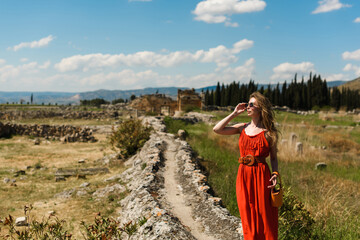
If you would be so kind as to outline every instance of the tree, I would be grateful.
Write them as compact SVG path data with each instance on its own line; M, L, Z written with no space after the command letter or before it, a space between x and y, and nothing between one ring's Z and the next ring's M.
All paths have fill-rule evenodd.
M220 84L218 81L214 96L214 105L219 106L221 105L221 93Z
M33 103L33 92L31 95L30 101L31 99L30 103L31 102L32 105Z
M125 102L124 99L120 98L116 99L115 98L112 102L112 104L123 103Z

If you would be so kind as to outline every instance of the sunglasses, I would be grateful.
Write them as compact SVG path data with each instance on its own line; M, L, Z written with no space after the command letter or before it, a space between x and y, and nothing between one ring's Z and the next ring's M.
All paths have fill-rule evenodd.
M253 103L253 102L249 103L245 103L245 107L249 107L248 106L252 108L255 107L256 109L256 107Z

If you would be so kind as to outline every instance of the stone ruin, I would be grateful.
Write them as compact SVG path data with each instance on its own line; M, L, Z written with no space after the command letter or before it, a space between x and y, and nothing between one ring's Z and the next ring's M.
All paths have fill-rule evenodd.
M132 116L136 114L136 111L127 105L123 104L117 104L113 105L101 105L101 111L95 111L83 110L77 106L75 107L53 107L49 109L45 110L28 110L24 111L12 110L6 110L0 111L0 120L4 120L9 121L21 119L32 119L51 118L74 119L116 119L122 116ZM84 109L88 108L84 106Z
M37 124L29 125L10 123L6 123L4 124L0 122L0 138L5 137L10 137L13 135L23 135L42 138L54 140L60 140L64 142L93 142L97 141L92 134L93 132L91 128L83 127L85 128L68 125L62 125L58 126L54 125L44 125L46 124L39 125Z

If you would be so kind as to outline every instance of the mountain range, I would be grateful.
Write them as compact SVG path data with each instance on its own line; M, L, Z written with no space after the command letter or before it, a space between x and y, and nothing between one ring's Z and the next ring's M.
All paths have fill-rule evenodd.
M94 91L82 92L12 92L0 92L0 103L18 103L21 101L25 104L30 101L32 94L33 96L33 103L38 104L66 104L79 104L80 100L100 98L110 101L121 98L124 99L129 99L133 95L138 96L157 93L161 93L176 99L178 89L190 89L188 88L167 87L165 88L149 88L130 90L106 90L102 89ZM335 81L327 82L328 87L340 87L344 86L353 89L360 89L360 77L351 81ZM217 85L202 88L194 89L198 92L209 90L210 91L215 89ZM267 88L268 84L259 84L258 87L262 87ZM271 87L275 87L277 85L272 83Z

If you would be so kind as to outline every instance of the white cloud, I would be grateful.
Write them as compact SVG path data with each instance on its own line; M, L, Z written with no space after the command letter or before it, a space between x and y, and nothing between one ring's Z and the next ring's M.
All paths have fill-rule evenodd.
M343 59L346 60L360 60L360 49L356 50L352 52L349 52L347 51L342 54Z
M360 23L360 17L358 17L353 21L356 23Z
M255 60L251 58L241 65L240 64L234 67L228 67L221 70L196 75L176 74L165 74L153 70L137 71L133 69L126 69L118 71L108 72L109 71L78 73L69 74L65 73L59 73L51 74L48 69L46 72L44 69L50 66L50 60L39 65L36 61L23 64L17 66L9 65L0 66L0 83L4 86L6 91L32 90L43 91L47 91L50 89L55 89L59 91L67 91L67 89L72 89L72 91L89 91L97 89L135 89L147 87L168 87L172 86L179 87L203 87L216 84L219 81L228 84L234 81L240 81L247 82L252 76L255 69Z
M350 64L348 64L344 67L343 71L352 71L356 74L354 75L360 76L360 66L355 65L348 63Z
M352 6L348 4L344 4L340 2L338 1L340 0L323 0L318 2L319 4L319 5L312 13L312 14L316 14L321 13L328 12L340 9L346 7L350 7Z
M3 82L14 79L15 78L21 77L21 76L25 78L30 77L30 75L37 74L41 69L45 69L49 67L50 65L50 61L46 61L43 65L40 65L36 62L31 62L22 64L17 66L11 65L0 66L0 80Z
M20 62L27 62L29 60L26 58L22 58L21 57Z
M206 50L199 50L193 53L185 51L166 52L162 51L159 53L148 51L144 51L126 55L121 53L116 55L104 54L99 53L97 54L77 55L62 59L59 63L55 64L55 68L61 72L81 70L85 72L91 69L100 69L106 67L126 66L129 67L139 66L150 67L171 67L183 64L195 62L208 63L215 63L219 69L227 66L232 63L236 62L238 59L235 55L246 49L253 47L253 41L244 39L235 43L232 48L226 48L223 44L205 51Z
M255 60L252 58L245 62L245 64L232 68L227 68L222 71L191 76L185 76L181 74L173 75L162 75L152 70L149 70L141 72L136 72L131 69L126 69L119 72L101 73L96 74L82 78L79 82L84 86L92 86L96 88L114 88L118 87L131 89L138 88L143 88L144 86L161 87L167 87L171 86L182 87L203 87L216 84L217 80L227 84L236 81L248 81L251 77L255 67Z
M225 26L230 27L237 27L240 25L237 23L225 22Z
M205 0L200 2L199 2L193 12L196 16L195 15L195 20L202 21L209 23L225 23L226 26L236 27L239 25L236 23L231 23L230 16L234 14L240 14L252 12L261 11L266 7L265 1L259 0L242 0L244 1L236 0Z
M3 59L0 59L0 65L6 64L4 63L7 62Z
M23 42L13 47L9 47L8 50L18 51L19 49L24 48L38 48L47 46L54 38L52 35L50 35L37 41L27 42Z
M347 76L343 74L331 74L333 75L329 75L325 77L326 81L331 82L329 81L334 81L347 79Z
M8 79L13 78L19 75L20 72L19 69L11 65L6 65L2 67L0 67L0 82L6 82Z
M44 65L40 65L39 68L42 69L48 69L51 63L50 61L47 61L42 64Z
M277 80L288 80L295 76L294 75L295 73L302 74L300 73L307 74L310 72L315 72L314 68L314 64L310 62L304 62L296 64L286 62L279 65L272 69L274 73L271 77L272 80L276 79Z

